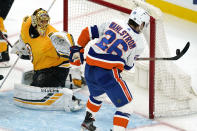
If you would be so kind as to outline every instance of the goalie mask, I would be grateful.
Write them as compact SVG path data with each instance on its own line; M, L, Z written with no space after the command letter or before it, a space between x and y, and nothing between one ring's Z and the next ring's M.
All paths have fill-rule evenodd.
M49 15L48 15L47 11L43 10L45 9L40 8L35 11L34 12L32 16L31 15L32 21L32 26L36 28L38 32L41 36L44 36L48 26L50 19Z

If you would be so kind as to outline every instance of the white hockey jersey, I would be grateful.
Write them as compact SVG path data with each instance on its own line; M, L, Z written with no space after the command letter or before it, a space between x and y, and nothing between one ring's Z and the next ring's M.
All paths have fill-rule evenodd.
M121 70L125 69L128 70L132 68L133 67L135 58L139 56L142 52L144 49L144 43L142 42L140 34L135 31L126 23L122 21L113 21L102 24L101 26L94 25L93 27L88 27L83 30L79 37L78 41L78 45L85 47L89 41L93 39L98 38L97 42L90 47L86 58L86 61L89 65L96 66L107 69L117 68Z

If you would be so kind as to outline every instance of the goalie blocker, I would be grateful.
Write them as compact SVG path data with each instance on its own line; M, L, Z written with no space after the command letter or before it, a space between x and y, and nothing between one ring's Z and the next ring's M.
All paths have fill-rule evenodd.
M32 109L52 110L64 110L68 112L72 111L76 111L81 109L84 107L84 103L79 99L77 99L74 95L73 91L71 89L58 87L42 87L30 86L29 84L31 81L32 77L31 73L34 73L31 71L27 72L25 72L23 76L22 84L15 84L14 87L14 103L19 106Z

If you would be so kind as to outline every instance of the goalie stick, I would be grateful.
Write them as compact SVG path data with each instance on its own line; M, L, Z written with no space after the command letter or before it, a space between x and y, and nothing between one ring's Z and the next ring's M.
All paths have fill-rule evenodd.
M138 58L135 60L147 60L151 61L160 60L178 60L179 59L186 53L190 46L190 42L187 42L187 43L181 52L180 49L177 49L176 52L176 56L171 57L167 57L155 58Z

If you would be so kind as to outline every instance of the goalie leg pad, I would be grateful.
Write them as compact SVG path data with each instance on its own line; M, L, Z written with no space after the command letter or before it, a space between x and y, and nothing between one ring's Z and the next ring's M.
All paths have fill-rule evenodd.
M72 90L65 88L46 87L41 87L43 88L38 87L21 84L15 84L14 89L14 103L19 106L32 109L51 110L60 110L71 111L75 111L79 110L85 106L83 105L81 101L77 103L76 100L73 100L73 94ZM65 108L66 106L66 110Z
M56 88L42 87L44 88L37 87L21 84L15 84L14 87L14 103L19 106L28 108L33 109L51 110L64 110L64 104L65 96L61 88L60 89Z

